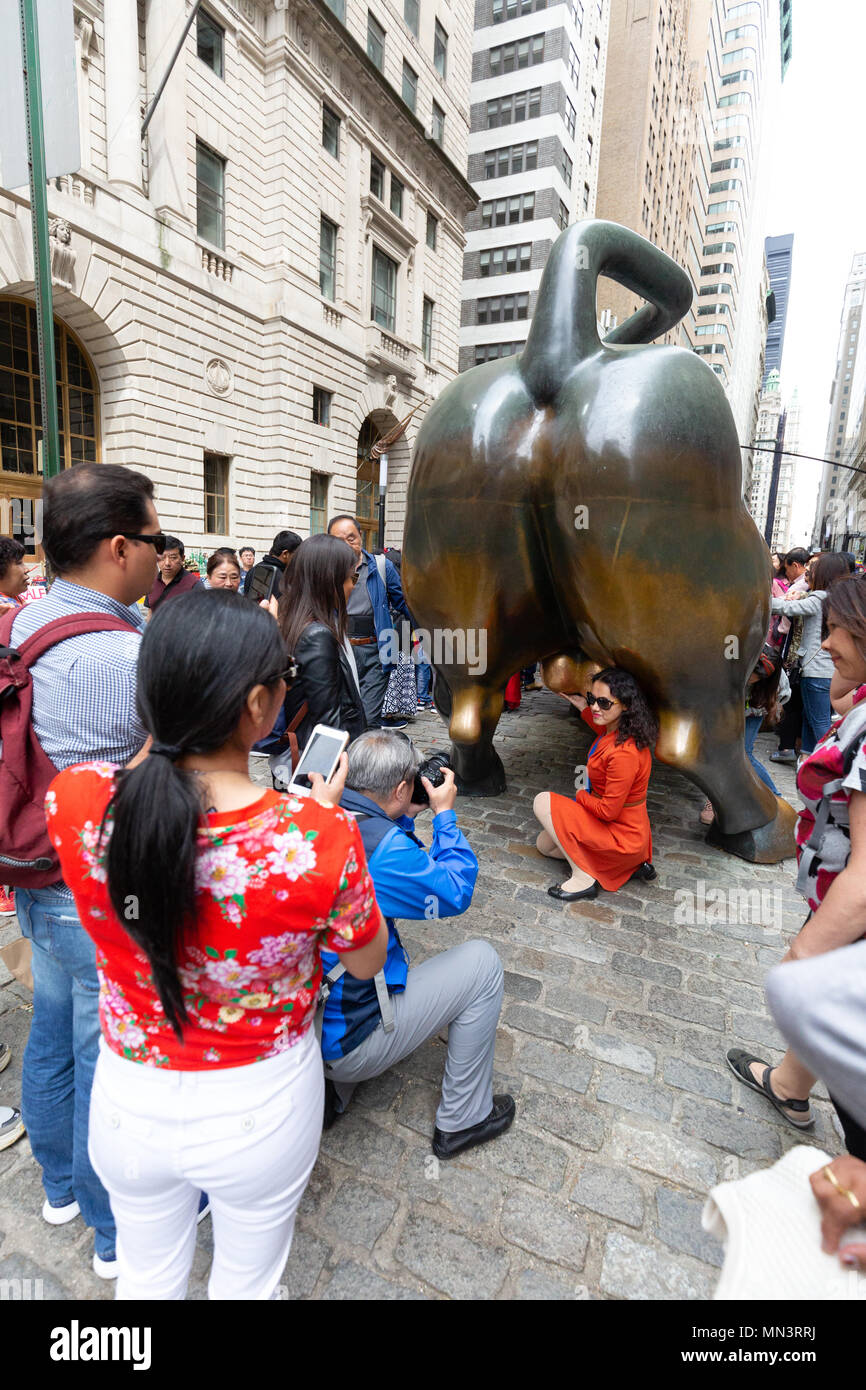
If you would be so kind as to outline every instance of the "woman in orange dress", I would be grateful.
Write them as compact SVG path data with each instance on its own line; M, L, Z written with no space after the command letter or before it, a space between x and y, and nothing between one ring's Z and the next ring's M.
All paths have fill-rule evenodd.
M544 856L566 860L572 871L565 883L548 888L550 896L568 902L597 897L599 887L614 892L633 876L653 880L651 833L645 800L658 724L638 684L627 670L607 668L592 677L592 688L586 696L566 695L597 735L588 755L586 788L578 791L574 799L548 792L537 794L532 808L542 827L535 845Z

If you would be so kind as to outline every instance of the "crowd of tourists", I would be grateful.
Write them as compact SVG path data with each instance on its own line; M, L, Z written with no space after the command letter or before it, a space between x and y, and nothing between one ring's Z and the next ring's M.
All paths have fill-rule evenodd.
M282 530L259 562L249 546L216 550L203 577L186 567L183 540L161 532L151 480L128 467L80 465L45 484L42 546L55 578L39 602L21 602L29 583L19 542L0 537L0 715L5 749L0 779L2 853L18 919L32 952L33 1020L23 1062L21 1107L0 1107L0 1148L27 1134L42 1172L45 1222L60 1226L80 1216L94 1231L93 1269L125 1299L184 1298L200 1220L211 1214L214 1234L211 1298L274 1298L323 1129L339 1121L359 1083L377 1076L445 1028L448 1052L430 1147L444 1161L504 1134L516 1115L512 1096L493 1093L493 1050L503 995L503 966L489 941L470 940L410 967L396 922L459 915L471 905L479 862L457 823L454 771L426 763L405 733L397 664L385 649L396 620L415 626L401 587L398 555L366 551L356 517L340 515L309 540ZM866 993L866 896L866 588L849 557L794 551L774 558L772 621L746 695L744 747L759 777L776 790L753 748L760 727L780 725L780 757L799 759L798 885L811 912L770 982L770 1002L791 1045L779 1066L735 1048L727 1065L799 1130L814 1123L808 1097L817 1076L829 1085L850 1152L814 1176L829 1249L866 1203ZM544 792L534 799L539 854L566 863L568 877L547 891L566 903L656 877L646 799L658 726L650 701L630 672L612 666L591 671L587 691L566 696L595 736L575 798ZM275 767L288 756L292 767L318 724L342 730L349 740L332 776L280 791ZM421 651L408 663L412 708L430 701L429 669ZM270 756L276 785L265 790L249 776L252 753ZM537 684L534 667L512 678L509 705ZM415 824L427 810L433 815L429 849ZM781 734L798 689L801 723ZM844 1037L834 1010L842 990L848 1005Z

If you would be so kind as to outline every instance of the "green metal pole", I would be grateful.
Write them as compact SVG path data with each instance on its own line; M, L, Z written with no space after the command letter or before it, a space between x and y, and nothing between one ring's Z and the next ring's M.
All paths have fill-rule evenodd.
M43 469L44 478L51 478L60 472L59 426L55 358L53 308L42 97L36 0L19 0L21 26L30 178L31 209L37 313L37 325L42 415Z

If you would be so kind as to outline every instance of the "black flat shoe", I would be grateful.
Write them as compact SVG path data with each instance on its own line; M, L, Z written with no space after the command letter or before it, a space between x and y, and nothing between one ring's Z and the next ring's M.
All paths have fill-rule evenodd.
M323 1126L323 1131L329 1130L334 1124L341 1114L337 1107L337 1094L335 1084L326 1077L325 1084Z
M646 881L652 881L658 878L657 872L650 861L644 861L630 876L629 881L637 880Z
M493 1108L487 1117L476 1125L454 1132L442 1132L438 1128L434 1129L432 1148L434 1154L441 1159L449 1159L464 1151L498 1137L510 1127L515 1115L515 1101L510 1095L493 1096Z
M550 896L558 900L565 902L573 902L581 900L587 900L594 899L598 896L599 887L597 882L593 882L588 888L572 893L564 892L560 886L556 885L549 887L547 891Z

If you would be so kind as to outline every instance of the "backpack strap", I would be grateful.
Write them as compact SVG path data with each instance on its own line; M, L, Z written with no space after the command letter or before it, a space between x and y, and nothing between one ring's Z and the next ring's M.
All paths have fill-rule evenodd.
M308 701L304 701L290 723L286 727L285 731L279 736L281 743L289 745L291 758L292 770L296 768L300 758L300 749L296 731L309 713Z
M15 680L14 684L22 684L25 678L24 673L29 671L45 652L55 645L71 637L101 631L127 631L141 636L140 630L133 624L113 615L95 612L69 614L46 623L32 635L15 648L10 648L12 624L18 613L13 612L0 621L0 648L6 649L10 663L20 663L21 680Z
M811 834L801 850L800 862L795 887L803 896L808 896L808 879L812 865L821 846L829 819L832 794L841 790L866 733L866 701L853 708L838 727L842 736L839 740L843 763L842 775L823 784L822 797L817 810Z

